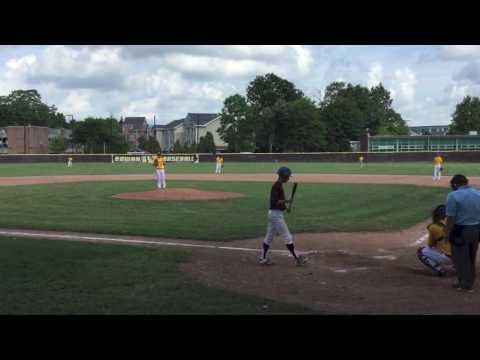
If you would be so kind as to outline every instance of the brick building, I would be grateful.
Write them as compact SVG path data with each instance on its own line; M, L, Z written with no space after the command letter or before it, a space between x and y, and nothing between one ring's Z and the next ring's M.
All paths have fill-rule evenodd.
M48 127L30 126L10 126L6 128L6 133L8 141L8 153L13 154L44 154L48 153L48 147L49 143L48 138L49 132Z
M150 134L149 127L145 117L126 117L122 123L122 131L127 141L134 149L138 149L139 143L139 138L143 136L147 139Z

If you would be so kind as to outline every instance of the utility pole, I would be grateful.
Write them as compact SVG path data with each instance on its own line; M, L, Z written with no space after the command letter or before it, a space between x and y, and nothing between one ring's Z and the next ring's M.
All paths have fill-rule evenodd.
M156 139L156 117L154 114L154 120L153 131L153 135Z

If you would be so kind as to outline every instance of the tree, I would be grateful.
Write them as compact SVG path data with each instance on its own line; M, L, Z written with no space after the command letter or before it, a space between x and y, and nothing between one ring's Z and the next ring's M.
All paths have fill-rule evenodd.
M341 97L322 109L321 114L322 119L325 123L328 142L326 150L331 152L350 151L350 145L349 141L359 137L361 128L357 124L358 122L363 120L363 115L359 108L355 104L353 100L349 98Z
M328 145L327 147L329 151L347 151L350 149L349 140L359 140L360 134L368 128L371 135L399 135L408 134L408 127L406 123L402 118L392 107L392 100L388 91L380 84L370 89L359 85L346 84L342 82L333 82L327 87L324 98L320 105L322 118L327 128L328 140Z
M0 96L0 126L9 126L14 125L25 126L29 125L38 126L46 126L54 128L67 127L65 116L57 111L57 109L54 105L50 106L42 102L41 97L37 90L14 90L7 96Z
M148 139L145 143L144 150L150 153L157 153L161 152L161 148L160 145L155 137L151 136L150 135Z
M60 136L50 140L49 145L49 152L52 153L56 154L57 153L64 153L68 146L64 138Z
M452 116L452 123L449 129L449 134L460 135L464 134L465 135L469 133L469 131L480 131L480 98L470 96L466 96L461 103L457 104L455 111Z
M228 150L232 152L249 151L254 147L254 134L250 114L250 109L245 98L246 97L236 94L225 99L223 108L221 114L221 123L220 127L217 131L219 134L221 139L228 144Z
M320 112L313 101L306 97L300 99L287 104L287 120L285 123L284 135L281 139L280 146L282 151L303 152L313 152L324 151L327 145L326 132L326 127L321 118Z
M185 151L185 150L184 146L182 146L179 140L176 140L173 147L173 153L184 153Z
M215 145L213 136L211 132L207 132L206 135L200 138L198 146L198 152L203 153L211 153L215 154L216 152L216 145Z
M251 109L251 120L253 123L253 131L255 135L256 147L261 151L267 151L272 152L278 139L275 135L278 131L277 127L281 119L285 115L284 111L288 102L298 100L303 97L302 91L298 90L293 83L279 77L271 73L264 76L257 76L249 85L247 89L247 102Z
M125 153L129 147L122 133L121 128L117 120L113 118L87 118L83 121L77 121L74 125L72 132L72 143L82 145L85 153L103 153L104 151L110 153Z
M147 140L148 139L144 136L140 136L138 139L138 148L144 151L146 150L145 147Z

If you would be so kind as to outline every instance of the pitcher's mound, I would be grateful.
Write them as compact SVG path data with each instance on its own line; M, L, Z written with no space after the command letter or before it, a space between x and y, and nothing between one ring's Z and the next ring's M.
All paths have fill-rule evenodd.
M118 199L134 200L161 201L170 200L214 200L236 198L243 197L244 195L240 193L232 192L210 191L201 190L190 188L169 188L162 190L159 189L151 191L139 192L122 193L111 196Z

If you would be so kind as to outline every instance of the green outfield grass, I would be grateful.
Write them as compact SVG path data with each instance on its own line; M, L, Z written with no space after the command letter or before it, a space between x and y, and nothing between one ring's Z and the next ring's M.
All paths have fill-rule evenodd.
M101 182L50 184L8 187L0 187L0 227L64 230L97 233L130 234L216 241L250 238L264 235L266 227L266 215L269 203L270 183L169 181L168 187L192 187L211 190L243 192L247 197L217 201L175 201L159 202L112 199L112 195L124 192L151 190L155 185L149 181L126 182ZM443 202L448 190L441 188L433 188L404 185L326 184L299 184L293 212L285 216L292 232L373 231L396 230L410 226L427 218L433 206ZM290 182L286 188L288 195L291 186Z
M399 162L373 163L368 163L361 169L358 163L332 163L320 162L316 163L296 162L261 162L255 163L227 162L224 169L225 173L273 173L282 165L290 166L295 173L325 173L348 174L388 174L411 175L432 175L433 168L430 162L419 162L403 163ZM37 176L103 174L141 174L153 173L152 165L137 163L80 163L76 162L72 168L68 168L62 163L4 164L0 164L0 177L23 176ZM168 163L167 168L167 173L214 173L215 163ZM444 174L448 176L457 173L462 173L468 176L480 176L480 163L447 163L445 167Z
M313 311L301 306L280 303L252 296L239 294L203 285L184 274L178 268L179 264L188 260L190 253L178 250L145 248L119 245L78 243L48 240L0 237L0 314L213 314L258 314L281 313L307 313Z

